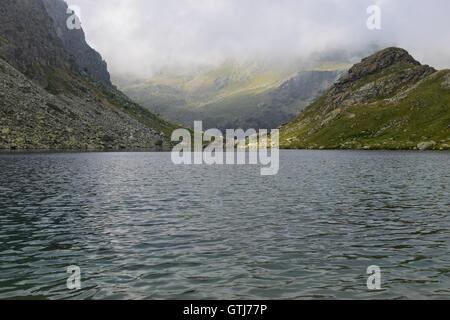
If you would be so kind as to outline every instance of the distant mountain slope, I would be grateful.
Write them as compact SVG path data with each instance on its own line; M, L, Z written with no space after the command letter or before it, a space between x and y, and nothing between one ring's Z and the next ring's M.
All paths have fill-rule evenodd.
M317 149L321 148L354 149L450 149L450 70L438 71L430 67L419 63L404 50L397 48L389 48L372 55L350 69L348 75L344 77L305 110L301 115L281 129L281 143L283 148L308 148Z
M331 85L346 68L338 65L334 70L313 70L298 72L300 66L293 64L284 65L257 61L247 63L228 61L216 67L202 68L188 72L162 72L146 82L126 86L122 89L131 97L151 110L159 113L172 120L180 122L186 125L192 125L194 120L203 120L205 127L222 129L233 128L275 128L297 115L300 111L304 107Z
M158 117L146 109L133 102L112 86L106 66L100 55L87 45L82 30L69 30L62 25L64 17L69 17L66 13L67 6L62 0L1 0L0 8L0 149L117 149L150 148L160 149L170 145L169 137L171 132L176 126Z
M297 116L304 108L322 94L336 81L345 73L345 69L339 69L337 66L336 69L328 70L312 70L299 72L297 75L284 82L283 84L273 91L266 94L263 100L259 105L259 112L265 116L261 118L266 128L276 128Z

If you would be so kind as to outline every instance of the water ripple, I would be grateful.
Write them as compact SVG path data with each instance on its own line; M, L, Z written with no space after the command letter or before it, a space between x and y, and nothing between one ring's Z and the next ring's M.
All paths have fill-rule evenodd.
M0 154L0 298L71 299L291 299L450 298L450 192L450 153L287 151L281 153L281 169L278 176L262 178L256 166L173 166L168 153ZM366 289L366 268L373 264L381 266L383 273L383 291L371 292ZM77 264L82 270L82 291L69 291L66 287L66 267Z

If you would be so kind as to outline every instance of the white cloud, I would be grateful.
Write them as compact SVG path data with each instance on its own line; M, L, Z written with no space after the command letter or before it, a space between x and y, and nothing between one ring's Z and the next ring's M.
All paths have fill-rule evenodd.
M101 53L108 62L110 70L114 73L130 72L144 76L164 66L173 65L199 64L219 61L225 58L277 57L281 59L292 57L306 57L315 52L339 48L351 50L363 49L370 44L402 46L422 61L440 67L450 67L450 21L447 16L450 11L450 2L446 0L423 1L419 0L235 0L71 0L67 2L81 7L84 28L89 42ZM366 26L366 8L376 3L382 8L382 31L369 31Z

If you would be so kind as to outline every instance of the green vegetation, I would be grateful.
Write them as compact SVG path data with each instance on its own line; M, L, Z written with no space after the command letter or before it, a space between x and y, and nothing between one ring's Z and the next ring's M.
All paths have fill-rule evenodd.
M0 36L0 46L5 45L3 44L8 44L8 40L5 38Z
M69 72L63 69L54 67L46 67L45 73L47 76L47 85L46 90L51 93L56 95L64 93L70 93L77 96L78 92L73 83L73 77L69 73ZM31 66L34 68L40 68L35 66Z

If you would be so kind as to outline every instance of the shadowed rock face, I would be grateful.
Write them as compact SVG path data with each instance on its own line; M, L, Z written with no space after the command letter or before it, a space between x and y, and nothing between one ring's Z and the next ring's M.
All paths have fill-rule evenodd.
M48 78L46 68L50 66L67 69L75 70L76 66L74 60L63 47L62 42L54 30L54 23L47 13L44 5L41 0L1 0L0 5L0 56L17 69L42 86L46 87Z
M84 31L81 29L77 29L69 30L67 27L67 20L71 14L67 14L68 6L64 1L58 0L42 0L49 14L53 19L57 35L62 41L66 50L73 56L81 72L90 76L94 80L99 82L107 86L112 86L110 75L108 71L106 62L102 59L101 55L89 46L86 41Z
M266 95L258 106L259 110L258 128L277 128L281 125L284 124L299 114L304 108L327 90L345 71L305 71L300 73L283 83L280 87Z
M99 54L86 43L84 33L82 29L69 30L66 25L67 17L67 4L61 0L1 0L0 7L0 56L20 71L42 86L47 87L47 67L56 67L70 70L77 73L87 75L92 79L106 86L112 86L106 63Z

